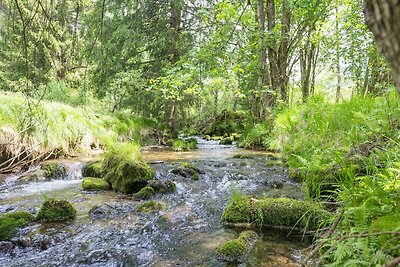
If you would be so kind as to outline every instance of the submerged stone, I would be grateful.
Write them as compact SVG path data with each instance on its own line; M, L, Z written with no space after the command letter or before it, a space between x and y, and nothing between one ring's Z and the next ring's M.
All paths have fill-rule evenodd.
M166 209L166 204L161 202L151 201L147 201L149 202L145 202L137 206L136 209L137 211L146 213L154 211L162 210Z
M181 176L187 178L187 177L191 177L193 180L197 180L199 179L199 175L205 173L191 163L187 162L183 162L180 166L176 168L171 171L173 173Z
M258 238L258 235L253 231L243 231L238 238L228 241L222 245L217 248L217 257L221 260L228 262L235 263L241 263L245 261L249 255L254 245Z
M255 199L245 196L240 196L231 201L225 209L222 216L222 220L227 223L250 223L261 226L264 225L271 227L294 227L309 230L313 230L317 229L320 222L328 217L329 213L317 205L308 202L287 198L268 198Z
M170 180L151 180L150 182L149 180L148 186L152 187L156 193L168 193L173 192L176 190L176 186L174 182Z
M233 157L233 158L238 159L253 159L254 157L254 155L248 154L235 154Z
M108 182L101 178L85 177L82 182L82 187L83 189L88 191L92 191L109 190L110 188L110 186Z
M30 213L25 211L17 211L15 212L11 212L4 214L0 216L0 240L9 240L16 234L18 229L27 225L35 220L34 216Z
M12 242L8 241L0 241L0 253L3 254L12 254L13 250L15 246Z
M76 216L76 210L72 205L72 204L65 200L60 200L53 198L48 198L50 199L46 199L41 208L37 216L37 220L44 222L64 221L65 220L74 219Z
M82 170L82 176L85 177L92 177L101 178L103 177L102 166L102 162L100 161L94 161L96 162L91 162L85 165Z

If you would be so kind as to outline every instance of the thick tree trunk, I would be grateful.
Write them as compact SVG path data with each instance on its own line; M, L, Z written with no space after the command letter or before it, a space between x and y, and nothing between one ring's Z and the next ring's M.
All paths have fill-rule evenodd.
M400 0L365 0L365 19L367 25L374 35L380 49L391 67L393 76L398 92L400 93Z
M172 63L176 63L180 58L179 44L180 40L180 26L182 18L182 10L181 3L178 1L173 1L175 0L171 1L171 9L170 22L170 26L173 30L172 38L173 40L172 55L171 61Z

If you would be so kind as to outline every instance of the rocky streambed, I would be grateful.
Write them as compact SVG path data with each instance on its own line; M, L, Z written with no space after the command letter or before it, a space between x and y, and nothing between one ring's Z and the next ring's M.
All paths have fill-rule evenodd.
M174 152L163 149L155 149L143 151L143 156L155 171L155 178L161 180L172 180L176 185L176 192L156 195L150 199L163 203L163 209L151 212L140 212L136 207L144 202L112 191L92 192L84 191L81 186L82 180L81 169L87 160L59 161L65 168L65 173L46 179L42 177L23 179L19 176L7 176L0 184L0 214L23 209L36 214L45 198L54 197L70 201L77 208L77 216L75 220L61 223L36 223L21 229L11 243L3 242L0 246L0 266L229 266L216 258L216 248L227 240L237 237L239 232L234 229L225 228L221 222L221 215L233 191L254 195L283 196L302 198L302 192L299 185L288 180L286 171L275 155L262 152L246 151L230 145L222 146L218 142L199 140L199 149L186 152ZM259 232L260 237L246 262L240 266L296 266L302 257L301 251L306 245L299 240L273 231ZM181 163L189 161L202 171L197 180L173 172ZM234 156L239 154L248 156Z

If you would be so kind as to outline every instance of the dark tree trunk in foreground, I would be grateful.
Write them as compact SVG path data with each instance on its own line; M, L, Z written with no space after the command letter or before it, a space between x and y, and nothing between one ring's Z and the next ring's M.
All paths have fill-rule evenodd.
M365 0L365 19L367 25L374 35L378 45L386 58L392 70L393 77L398 91L400 93L400 0Z

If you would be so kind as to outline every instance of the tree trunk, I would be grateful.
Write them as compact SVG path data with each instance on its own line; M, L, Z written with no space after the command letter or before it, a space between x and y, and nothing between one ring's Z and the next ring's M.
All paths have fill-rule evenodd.
M180 40L180 26L182 18L182 9L180 1L171 0L171 5L170 26L173 30L172 38L173 40L172 55L171 61L172 63L176 63L180 58L179 44Z
M341 97L341 76L340 57L340 40L341 36L339 30L339 20L338 7L337 5L335 9L336 15L336 20L335 24L336 38L335 37L336 45L336 75L337 79L336 92L336 103L338 103Z
M390 66L391 66L393 78L395 82L397 90L400 94L400 18L400 0L365 0L365 19L367 25L374 35L378 45L381 51L386 58Z

